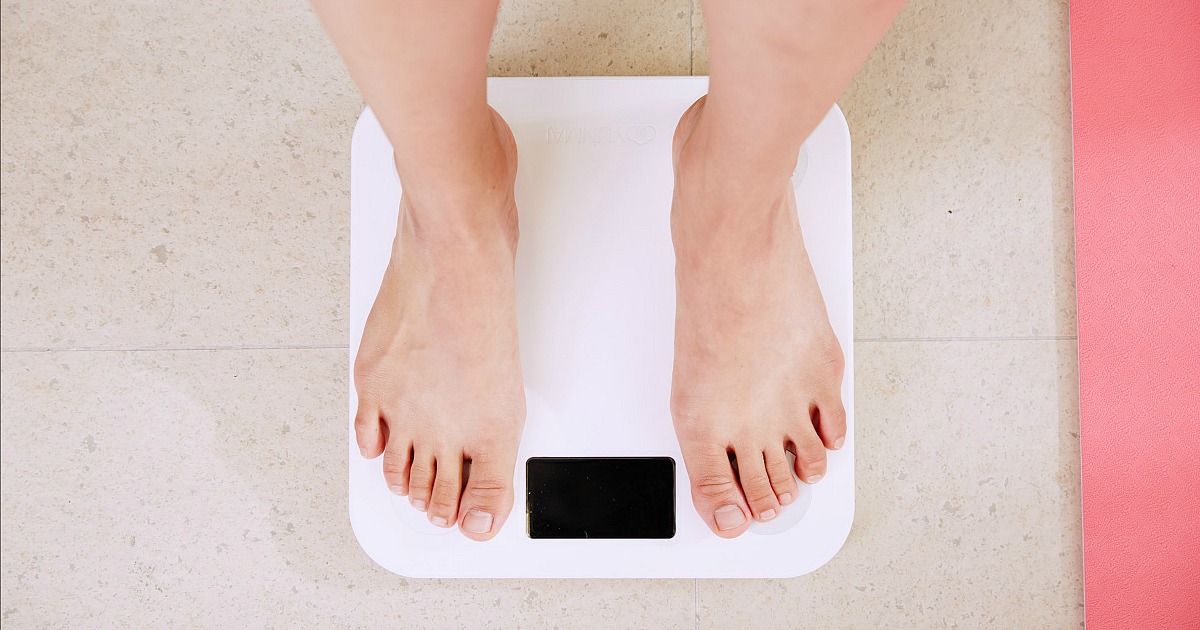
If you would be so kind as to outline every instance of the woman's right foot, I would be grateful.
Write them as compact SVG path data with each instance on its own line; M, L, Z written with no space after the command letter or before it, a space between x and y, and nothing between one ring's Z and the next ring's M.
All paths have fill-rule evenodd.
M427 513L432 524L448 528L456 523L464 535L475 540L489 540L499 531L513 506L513 470L526 411L515 316L514 259L517 240L517 217L513 194L516 165L516 147L506 123L492 111L494 135L480 140L480 155L465 161L479 171L457 181L431 183L407 181L392 256L366 324L354 369L359 406L355 422L357 440L364 458L383 456L384 476L392 492L407 497L413 508Z

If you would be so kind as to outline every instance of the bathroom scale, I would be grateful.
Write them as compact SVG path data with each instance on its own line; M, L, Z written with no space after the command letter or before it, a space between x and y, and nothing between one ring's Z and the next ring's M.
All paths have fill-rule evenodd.
M389 259L401 193L389 142L369 108L361 114L353 134L351 158L351 278L348 440L350 521L357 539L370 558L390 571L409 577L613 578L794 577L813 571L833 557L850 532L854 510L854 469L850 139L845 119L835 105L802 147L793 177L805 242L847 363L842 393L849 429L844 447L828 454L828 470L819 484L800 484L800 497L768 523L757 523L735 540L714 536L693 508L688 477L674 433L669 408L674 332L674 259L669 226L673 181L671 140L679 116L708 89L706 77L493 78L488 81L489 102L509 123L518 146L519 164L515 191L521 226L516 266L517 315L528 412L514 475L515 505L501 532L488 542L471 541L453 528L439 528L385 486L381 458L364 460L356 445L353 424L357 404L352 368L363 328Z

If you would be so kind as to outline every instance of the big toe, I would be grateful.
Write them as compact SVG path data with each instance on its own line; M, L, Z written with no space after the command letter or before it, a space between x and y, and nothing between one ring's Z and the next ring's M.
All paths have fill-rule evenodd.
M501 529L511 510L514 500L512 480L515 454L503 454L487 453L471 458L466 468L467 479L458 511L459 529L466 537L479 541L485 541L494 537Z
M684 446L684 457L690 480L693 503L699 515L716 535L725 538L733 538L745 532L749 528L751 510L747 504L734 472L727 450L713 441L707 444L688 444Z

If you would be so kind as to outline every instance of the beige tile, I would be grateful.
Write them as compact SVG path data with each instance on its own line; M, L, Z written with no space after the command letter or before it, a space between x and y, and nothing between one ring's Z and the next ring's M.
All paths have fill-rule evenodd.
M348 151L352 126L362 106L359 96L311 11L302 3L274 1L237 9L203 3L76 3L58 1L3 4L3 213L4 311L0 340L5 348L345 344L348 255ZM504 3L491 63L496 74L687 74L689 0L594 3L540 0Z
M1075 327L1067 0L985 0L968 5L930 0L912 0L840 102L848 118L854 142L856 333L859 338L986 336L1071 336ZM701 16L695 12L693 72L707 73L708 54Z
M794 580L700 581L699 591L700 628L727 628L729 619L737 619L746 627L849 628L925 628L940 627L1062 628L1082 625L1082 598L1076 348L1073 341L857 343L856 411L857 505L855 526L843 550L818 572Z
M3 615L4 627L411 627L432 628L629 627L678 628L694 626L694 581L500 581L406 580L378 568L356 545L347 520L343 377L347 364L344 350L243 350L235 351L2 353L2 425Z
M502 0L490 57L491 72L498 76L672 75L688 75L690 59L690 0L617 0L600 2L588 0Z
M306 5L279 1L231 7L209 3L96 3L53 1L3 4L3 197L4 319L0 334L4 347L345 343L346 311L348 155L350 128L361 106L357 93Z

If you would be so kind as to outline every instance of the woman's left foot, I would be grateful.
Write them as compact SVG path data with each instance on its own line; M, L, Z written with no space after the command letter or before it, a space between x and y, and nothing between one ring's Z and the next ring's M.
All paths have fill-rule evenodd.
M788 179L766 181L760 172L739 172L736 165L722 164L702 124L704 98L683 115L675 135L675 189L671 219L676 258L677 304L674 369L671 402L673 420L691 482L693 502L700 515L716 535L730 539L748 530L751 520L770 521L799 494L786 451L795 454L794 472L806 483L817 483L826 471L825 448L838 449L845 439L845 412L841 398L843 356L803 243L792 186Z

